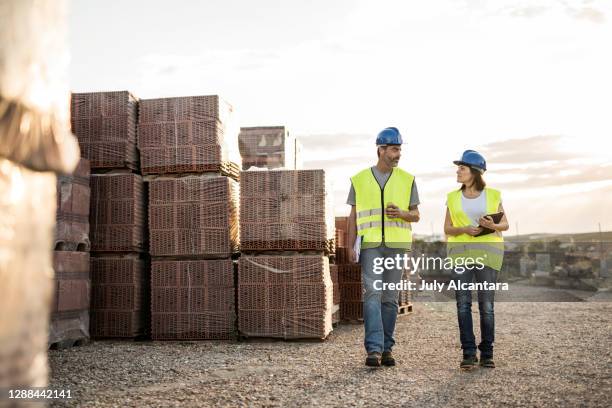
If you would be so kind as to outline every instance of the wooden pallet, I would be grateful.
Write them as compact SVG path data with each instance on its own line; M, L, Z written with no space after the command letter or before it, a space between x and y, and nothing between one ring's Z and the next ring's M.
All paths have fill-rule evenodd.
M174 177L178 178L182 177L206 174L226 176L236 181L240 181L240 168L236 163L227 161L214 164L191 165L161 166L156 166L146 167L142 169L143 177L146 182L160 177Z
M73 347L77 347L89 344L91 339L85 338L78 339L68 339L62 340L49 344L49 350L63 350L68 349Z

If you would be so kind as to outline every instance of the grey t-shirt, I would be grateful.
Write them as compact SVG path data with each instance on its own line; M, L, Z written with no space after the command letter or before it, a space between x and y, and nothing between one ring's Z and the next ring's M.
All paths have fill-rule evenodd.
M370 169L372 169L374 176L378 183L381 188L383 188L391 174L391 172L385 173L380 172L376 166L374 166ZM420 205L418 192L415 180L413 180L409 204L409 207ZM351 181L350 191L346 202L349 205L356 205L355 191Z

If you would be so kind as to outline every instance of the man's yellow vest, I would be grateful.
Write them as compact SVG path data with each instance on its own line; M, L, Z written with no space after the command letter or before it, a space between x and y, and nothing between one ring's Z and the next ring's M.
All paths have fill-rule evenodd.
M498 271L501 270L504 252L504 244L501 232L497 231L496 232L476 237L471 236L467 234L462 234L455 236L447 236L447 256L453 260L455 265L466 265L471 257L477 264L481 263ZM472 225L472 221L463 210L461 201L462 193L461 189L450 192L447 196L447 206L449 210L453 226L456 227L464 227ZM501 201L501 195L499 191L491 188L485 188L483 192L486 194L486 208L487 214L492 214L497 212Z
M401 210L408 211L410 202L411 191L414 176L398 168L394 168L385 185L381 189L370 167L358 173L351 178L356 198L356 214L357 234L362 237L362 248L372 248L384 245L391 248L398 248L411 249L412 233L410 223L400 218L389 218L384 211L388 203L392 203L398 206Z

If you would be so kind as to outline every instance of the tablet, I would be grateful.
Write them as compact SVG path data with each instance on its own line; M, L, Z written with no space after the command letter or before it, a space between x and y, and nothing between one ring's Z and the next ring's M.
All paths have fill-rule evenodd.
M497 213L492 214L488 214L485 216L490 216L493 220L494 223L499 223L502 218L504 214L503 212L499 212ZM482 232L474 236L480 236L492 233L496 232L495 231L495 230L487 228L480 226L482 228Z

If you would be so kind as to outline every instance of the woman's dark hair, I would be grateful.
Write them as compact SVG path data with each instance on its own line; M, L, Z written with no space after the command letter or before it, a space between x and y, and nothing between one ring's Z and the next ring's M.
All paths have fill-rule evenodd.
M471 168L470 167L470 171L473 176L473 184L475 188L477 191L481 191L485 189L486 184L483 178L482 179L482 175L478 170ZM467 185L463 184L462 185L460 189L461 191L465 190L466 186Z

